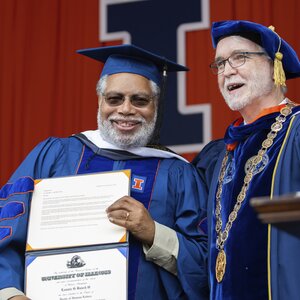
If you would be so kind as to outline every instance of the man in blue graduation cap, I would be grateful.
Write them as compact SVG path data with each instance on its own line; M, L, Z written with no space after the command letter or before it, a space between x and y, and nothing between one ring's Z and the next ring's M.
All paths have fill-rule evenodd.
M29 206L34 179L124 169L130 169L132 174L130 195L119 199L107 209L108 218L113 223L126 228L130 233L128 299L206 299L207 293L206 258L206 235L198 224L206 217L206 206L204 202L200 202L201 194L199 179L195 168L181 157L163 147L150 147L149 144L157 143L158 121L162 116L159 108L161 99L162 73L166 68L169 72L186 71L186 68L164 58L132 45L123 45L108 47L80 50L79 53L105 63L97 87L97 93L99 97L98 129L84 132L67 138L50 138L40 144L32 151L13 175L9 184L3 187L1 195L10 205L9 217L1 216L0 220L2 228L10 225L11 231L2 230L0 237L0 299L29 299L23 294L24 270L24 252ZM13 210L17 203L23 203L24 211ZM42 294L40 299L45 299Z
M194 161L206 182L208 191L209 279L211 291L211 299L237 299L298 299L300 291L298 279L300 275L300 241L270 225L261 224L249 202L252 197L271 197L300 191L300 107L286 97L286 79L300 77L300 62L293 48L275 32L272 26L268 27L248 21L234 20L213 23L211 32L213 45L216 49L215 60L210 66L218 81L219 88L230 109L239 112L242 116L228 127L223 140L215 141L208 144Z

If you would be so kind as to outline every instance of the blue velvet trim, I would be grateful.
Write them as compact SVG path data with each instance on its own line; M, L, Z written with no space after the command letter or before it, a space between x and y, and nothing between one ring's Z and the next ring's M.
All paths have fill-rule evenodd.
M208 222L207 217L205 218L200 221L200 222L198 226L200 231L206 234L208 234Z
M137 191L133 188L131 190L131 196L142 203L148 209L152 193L156 175L160 160L156 158L144 158L138 159L122 160L122 156L120 154L120 160L114 160L95 154L90 148L86 147L78 170L78 174L92 173L95 172L108 171L122 169L130 169L132 174L134 174L140 178L145 178L145 184L143 187L143 192ZM142 244L131 235L129 235L129 262L128 295L128 300L134 300L135 297L139 263L141 256Z
M232 123L227 129L224 138L225 143L228 144L232 144L236 142L240 142L245 140L252 135L253 131L260 131L264 129L269 130L271 125L274 121L274 119L278 114L278 112L276 112L268 115L266 115L260 118L256 121L252 123L244 125L244 124L238 125L240 126L235 126L235 122Z
M21 202L11 202L6 204L2 207L0 207L0 221L4 220L5 219L11 219L17 217L25 212L24 204Z
M11 236L12 232L12 231L11 227L0 227L0 241L10 236Z
M12 195L15 194L23 193L32 192L34 188L34 180L30 177L22 177L17 180L17 181L13 183L9 183L2 187L2 188L0 191L0 199L6 199Z

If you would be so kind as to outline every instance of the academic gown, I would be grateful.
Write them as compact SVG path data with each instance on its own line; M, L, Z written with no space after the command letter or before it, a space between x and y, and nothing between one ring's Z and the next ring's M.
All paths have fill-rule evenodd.
M206 204L199 188L200 184L197 172L193 166L181 160L174 158L165 159L157 157L140 157L124 151L101 149L90 142L79 137L73 136L68 138L50 138L39 144L27 157L13 175L8 184L3 187L0 192L0 290L11 286L23 291L24 285L24 253L31 195L34 188L33 179L64 176L95 172L130 168L135 176L143 178L146 182L144 192L131 189L131 195L145 204L154 220L175 230L179 241L179 251L177 261L177 277L153 262L146 261L141 245L131 237L130 243L129 272L129 299L207 299L207 253L207 236L199 225L206 217Z
M223 139L210 142L199 154L193 162L198 168L200 175L205 183L203 187L209 195L208 206L208 231L209 239L208 246L209 256L208 260L209 280L212 300L261 299L283 300L288 299L300 299L300 287L299 283L300 273L300 261L299 257L300 245L300 228L294 228L298 233L298 237L271 225L259 224L259 220L253 217L254 212L249 203L251 196L245 199L229 234L233 235L238 233L240 235L235 237L235 243L231 245L228 238L227 258L229 262L222 282L217 284L215 274L215 263L216 255L215 240L216 236L214 211L216 205L215 201L218 178L223 158L225 154L226 145ZM273 196L293 193L300 190L300 110L297 106L293 110L293 114L285 123L278 142L273 145L276 150L273 155L269 154L269 160L265 165L272 164L271 168L266 167L264 171L255 176L262 176L248 188L254 190L252 196L270 196L270 201ZM255 122L249 132L249 137L245 140L258 139L258 143L265 138L269 130L263 129L264 133L256 128ZM230 203L230 199L222 199L221 203L225 206L226 215L223 219L223 231L232 207L226 210L226 201ZM242 157L250 158L259 148L244 150ZM254 264L254 269L262 272L255 277L251 272L251 268ZM246 223L253 224L253 228L243 232ZM229 181L230 173L227 169L225 179ZM245 174L239 172L239 177L243 180ZM245 165L240 159L236 166ZM270 115L274 119L279 113ZM244 249L238 254L237 249ZM250 260L253 265L246 265ZM264 123L263 118L257 121ZM236 185L242 186L237 180ZM246 141L239 141L243 145ZM236 198L232 201L236 203Z

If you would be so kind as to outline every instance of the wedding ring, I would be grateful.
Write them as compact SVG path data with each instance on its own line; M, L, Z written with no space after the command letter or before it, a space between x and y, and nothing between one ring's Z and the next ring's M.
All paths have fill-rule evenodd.
M130 213L128 211L126 214L125 220L128 221Z

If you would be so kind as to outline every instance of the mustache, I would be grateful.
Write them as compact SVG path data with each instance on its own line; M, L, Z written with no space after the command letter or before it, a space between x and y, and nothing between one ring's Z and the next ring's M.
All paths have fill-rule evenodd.
M113 116L109 116L107 120L110 121L128 122L133 122L146 123L146 120L142 117L129 117Z
M241 78L236 77L234 78L226 78L224 82L224 85L239 83L243 84L245 83L243 79Z

